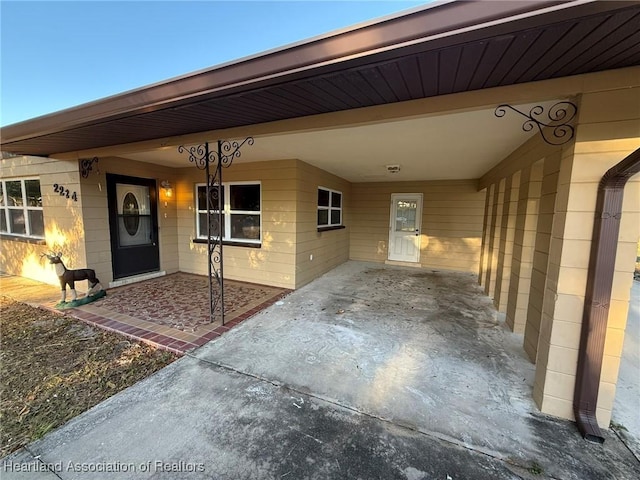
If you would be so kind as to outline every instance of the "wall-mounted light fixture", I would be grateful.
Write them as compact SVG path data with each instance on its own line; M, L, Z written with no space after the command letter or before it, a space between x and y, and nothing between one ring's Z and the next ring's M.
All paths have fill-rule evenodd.
M173 193L172 185L171 184L168 180L163 180L160 185L164 192L166 198L171 198Z

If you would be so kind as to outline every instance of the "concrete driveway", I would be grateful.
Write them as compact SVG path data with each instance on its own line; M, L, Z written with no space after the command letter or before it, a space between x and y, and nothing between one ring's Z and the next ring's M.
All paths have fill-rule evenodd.
M533 368L522 352L522 337L506 331L487 297L482 294L474 275L439 272L348 262L139 384L115 396L3 462L2 478L107 478L254 479L259 478L314 479L341 478L474 479L559 478L565 479L638 478L640 463L612 432L603 446L584 442L572 423L541 416L531 399Z

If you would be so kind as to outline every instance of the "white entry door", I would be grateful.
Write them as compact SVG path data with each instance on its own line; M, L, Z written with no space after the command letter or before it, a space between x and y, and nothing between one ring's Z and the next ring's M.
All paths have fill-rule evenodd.
M420 262L420 235L422 203L423 199L422 194L392 194L391 199L391 204L390 233L389 240L388 259L393 261L414 262Z

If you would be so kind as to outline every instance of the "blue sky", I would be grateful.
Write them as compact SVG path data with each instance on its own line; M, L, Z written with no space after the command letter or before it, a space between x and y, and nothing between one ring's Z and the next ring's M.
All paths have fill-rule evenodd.
M266 1L80 1L10 1L0 0L0 125L7 125L250 55L358 23L418 6L428 1Z

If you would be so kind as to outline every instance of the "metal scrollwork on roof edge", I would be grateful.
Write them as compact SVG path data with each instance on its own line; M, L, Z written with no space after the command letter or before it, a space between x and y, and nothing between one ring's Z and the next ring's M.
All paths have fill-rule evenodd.
M218 150L209 150L208 143L192 146L178 146L178 153L188 153L190 162L194 163L197 168L202 170L206 169L207 164L216 166L229 167L232 163L234 159L241 156L241 148L244 144L253 145L254 141L253 137L247 137L242 142L223 140L218 141Z
M576 116L577 112L577 107L573 102L563 101L555 104L549 108L544 118L545 108L540 105L535 106L531 108L528 114L519 110L512 106L507 104L502 104L497 107L494 112L495 116L500 118L505 116L508 108L527 119L522 126L523 131L529 132L537 127L544 141L551 145L562 145L570 141L575 136L575 130L571 123Z

